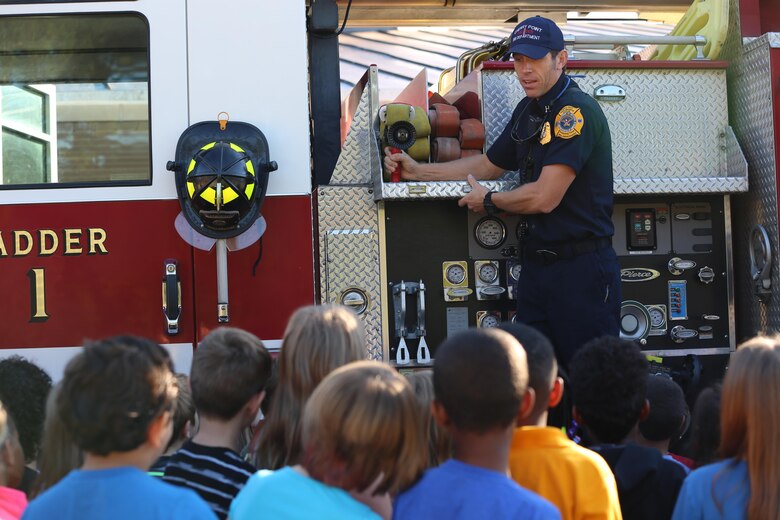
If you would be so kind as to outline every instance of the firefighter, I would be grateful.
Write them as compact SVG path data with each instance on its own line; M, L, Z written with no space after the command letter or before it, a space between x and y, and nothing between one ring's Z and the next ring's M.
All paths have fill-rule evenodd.
M458 202L473 211L492 214L500 211L522 215L519 259L522 267L517 294L517 319L538 329L552 339L559 362L565 367L576 350L588 340L606 334L618 336L621 301L619 265L610 241L615 230L611 218L613 206L613 182L611 140L607 121L597 102L578 87L575 81L564 72L568 60L562 33L552 20L533 16L520 23L512 33L509 51L514 59L515 70L526 97L518 103L507 126L485 154L437 164L419 164L405 154L386 151L385 166L390 170L400 166L402 178L409 180L467 180L472 190ZM476 180L498 178L507 170L519 170L522 184L511 191L491 192Z

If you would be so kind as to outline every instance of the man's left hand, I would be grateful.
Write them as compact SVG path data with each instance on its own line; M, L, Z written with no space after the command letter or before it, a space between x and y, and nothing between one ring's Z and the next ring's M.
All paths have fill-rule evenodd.
M479 213L484 211L484 199L489 190L481 185L472 175L468 175L467 180L472 190L458 201L458 205L462 207L467 206L469 210Z

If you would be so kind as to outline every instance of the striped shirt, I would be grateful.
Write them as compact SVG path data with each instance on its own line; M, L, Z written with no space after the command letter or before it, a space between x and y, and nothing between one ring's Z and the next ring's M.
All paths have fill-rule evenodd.
M205 446L188 441L182 448L172 455L165 469L163 479L168 483L195 490L211 508L220 519L226 519L232 501L252 474L257 471L254 467L241 459L237 453L227 448Z

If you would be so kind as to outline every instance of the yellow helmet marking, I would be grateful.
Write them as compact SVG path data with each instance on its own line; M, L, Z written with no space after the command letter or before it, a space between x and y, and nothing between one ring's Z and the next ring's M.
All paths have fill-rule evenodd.
M223 204L227 204L232 201L239 197L233 188L228 187L222 190Z
M216 191L213 187L209 187L204 190L200 193L201 198L214 205L216 205Z

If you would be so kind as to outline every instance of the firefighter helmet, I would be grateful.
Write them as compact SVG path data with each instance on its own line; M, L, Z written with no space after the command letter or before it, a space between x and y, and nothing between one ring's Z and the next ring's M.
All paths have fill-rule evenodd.
M206 226L216 230L228 230L236 227L243 216L251 210L254 202L256 183L254 164L248 154L238 145L225 141L215 141L202 146L188 164L186 175L186 188L190 202Z
M197 233L212 239L226 239L237 237L250 230L258 220L267 189L269 173L277 169L276 162L270 160L267 140L261 131L253 125L242 122L232 122L228 125L225 120L199 122L187 128L181 135L177 144L175 161L168 161L167 169L175 173L177 193L184 218Z

